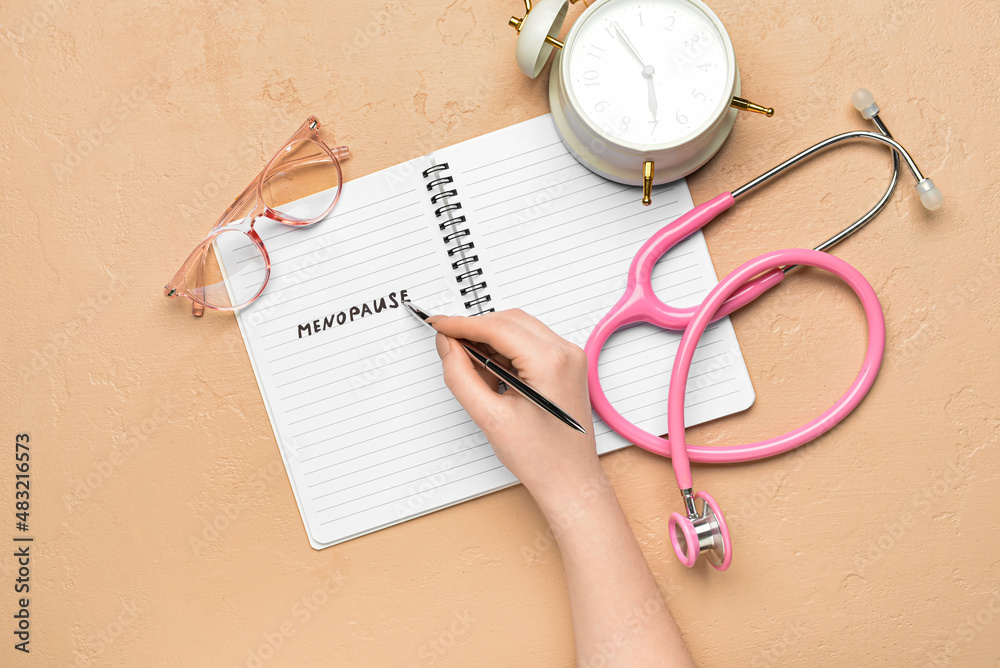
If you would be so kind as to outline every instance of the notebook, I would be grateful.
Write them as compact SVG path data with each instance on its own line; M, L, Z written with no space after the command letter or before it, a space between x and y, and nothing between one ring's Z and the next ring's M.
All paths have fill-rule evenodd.
M607 181L578 164L561 142L549 114L458 144L345 184L340 202L329 219L307 228L291 228L262 218L255 227L269 249L273 270L266 292L236 316L310 542L317 550L515 484L517 479L498 462L489 443L444 384L432 333L400 307L406 297L434 312L473 315L516 306L539 318L557 333L582 347L593 327L622 294L631 257L652 233L694 206L684 179L653 188L653 205L642 206L638 189ZM640 324L613 335L599 358L602 383L615 406L640 427L654 433L666 433L666 389L680 334ZM698 347L687 392L686 424L700 423L749 408L755 395L728 317L709 327ZM700 231L673 249L654 268L653 283L660 298L679 306L696 305L718 280ZM216 248L234 300L252 287L240 278L239 264L255 252L246 246L227 245ZM629 445L595 415L596 440L601 454Z

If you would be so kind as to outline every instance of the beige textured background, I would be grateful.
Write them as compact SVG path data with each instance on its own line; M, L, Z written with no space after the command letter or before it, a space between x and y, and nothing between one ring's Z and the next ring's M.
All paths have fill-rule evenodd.
M571 625L557 549L548 545L543 520L523 488L511 489L317 553L309 547L234 319L213 314L198 321L160 295L164 282L220 212L307 114L316 113L355 154L346 171L353 178L547 111L547 84L523 78L513 64L514 33L504 24L520 1L495 2L98 2L5 0L0 6L0 200L2 210L0 540L13 546L13 437L22 431L32 438L31 655L13 652L13 550L0 549L0 664L49 666L566 666L572 662ZM812 141L862 124L848 100L859 84L874 90L890 128L946 194L946 207L934 216L921 210L907 173L889 209L837 252L864 272L881 296L890 332L885 365L871 395L847 422L801 452L750 465L696 469L698 485L713 492L727 512L738 552L730 572L681 568L668 547L666 518L678 505L668 463L631 447L603 459L628 516L698 662L707 666L997 666L1000 652L998 309L998 21L995 3L837 0L814 2L713 0L735 43L746 96L777 108L774 119L742 115L722 152L689 181L696 203L738 185ZM804 272L733 319L759 399L748 413L694 429L692 442L736 443L777 433L811 418L839 396L860 365L866 330L852 295L835 281ZM765 250L816 244L877 198L888 174L888 157L875 147L841 148L745 201L706 231L720 273Z

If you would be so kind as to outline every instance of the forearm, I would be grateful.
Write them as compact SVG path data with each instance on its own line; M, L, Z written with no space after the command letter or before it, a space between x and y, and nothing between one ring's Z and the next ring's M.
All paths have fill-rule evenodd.
M490 313L473 318L453 317L433 318L446 384L487 436L501 462L527 487L546 515L562 553L568 583L580 666L689 666L694 665L598 460L587 390L588 361L582 350L527 314L516 310ZM516 392L498 393L480 376L457 339L466 339L490 345L499 355L506 357L523 379L586 424L588 435L570 429Z
M577 489L549 498L536 498L551 524L562 554L572 610L578 665L582 667L601 666L693 666L693 662L606 476L599 469L590 479L579 484Z

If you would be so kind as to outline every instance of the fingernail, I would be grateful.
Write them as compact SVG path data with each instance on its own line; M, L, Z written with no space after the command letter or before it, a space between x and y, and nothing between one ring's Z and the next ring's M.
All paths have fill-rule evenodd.
M443 360L450 350L450 343L445 335L438 333L435 338L436 347L440 357Z

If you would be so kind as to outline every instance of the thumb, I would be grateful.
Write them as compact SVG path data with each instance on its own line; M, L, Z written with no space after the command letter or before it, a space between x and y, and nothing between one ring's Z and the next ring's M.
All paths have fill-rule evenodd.
M436 336L436 347L442 359L442 367L444 379L447 386L477 424L482 426L494 410L495 404L501 397L489 387L477 371L471 358L457 341L438 332Z

